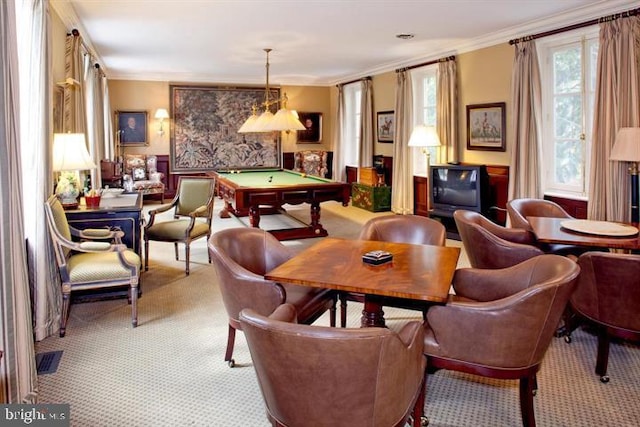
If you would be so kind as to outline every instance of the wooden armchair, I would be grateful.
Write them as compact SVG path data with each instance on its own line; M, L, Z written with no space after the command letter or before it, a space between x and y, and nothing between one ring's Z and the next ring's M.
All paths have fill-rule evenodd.
M318 176L324 178L330 178L331 176L330 170L331 166L330 152L321 150L303 150L295 153L294 170L309 175Z
M66 326L70 308L70 296L72 291L77 290L94 289L130 285L129 297L132 308L132 326L137 327L137 302L140 267L141 263L138 255L121 243L122 231L114 231L107 229L86 229L82 231L75 229L68 224L64 210L60 202L55 196L51 196L45 203L45 210L48 226L54 247L54 251L62 285L63 305L60 323L60 337L64 337L66 332ZM73 237L85 240L80 242L71 241ZM104 240L113 240L114 244Z

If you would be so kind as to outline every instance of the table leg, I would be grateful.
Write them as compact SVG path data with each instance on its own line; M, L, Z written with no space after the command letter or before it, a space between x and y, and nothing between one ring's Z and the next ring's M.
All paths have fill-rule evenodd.
M251 205L249 209L249 217L250 225L255 228L259 228L260 218L260 210L259 206L255 205Z
M362 312L361 323L361 327L385 327L384 313L382 309L382 304L379 302L372 299L368 296L365 296L364 309Z
M328 234L320 222L321 211L319 202L312 202L310 206L310 216L311 222L309 226L313 229L315 234L319 236L325 236Z

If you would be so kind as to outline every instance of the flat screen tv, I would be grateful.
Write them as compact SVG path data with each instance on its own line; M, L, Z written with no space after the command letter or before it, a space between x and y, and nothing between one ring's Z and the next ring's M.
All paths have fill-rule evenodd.
M456 209L463 209L486 213L486 205L483 201L488 198L488 176L485 165L455 165L447 164L445 165L432 165L430 169L430 181L431 185L430 200L433 213L450 216Z

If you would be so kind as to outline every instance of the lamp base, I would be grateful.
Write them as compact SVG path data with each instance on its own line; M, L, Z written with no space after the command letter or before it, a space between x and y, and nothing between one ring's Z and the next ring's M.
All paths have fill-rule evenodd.
M63 209L67 210L74 209L78 208L79 204L76 200L75 202L69 203L60 202L63 208Z

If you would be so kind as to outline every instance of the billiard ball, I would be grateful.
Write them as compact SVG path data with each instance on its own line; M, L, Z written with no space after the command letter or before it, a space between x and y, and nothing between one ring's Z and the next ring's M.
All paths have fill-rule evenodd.
M269 176L268 181L268 182L272 182L273 178L273 176Z

